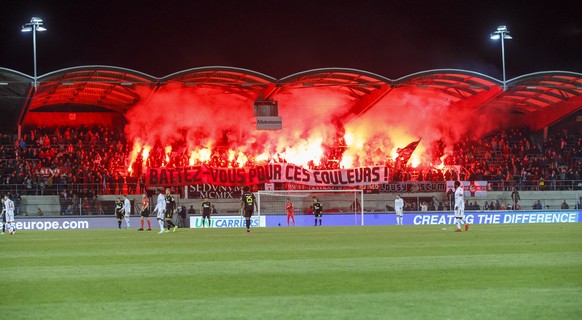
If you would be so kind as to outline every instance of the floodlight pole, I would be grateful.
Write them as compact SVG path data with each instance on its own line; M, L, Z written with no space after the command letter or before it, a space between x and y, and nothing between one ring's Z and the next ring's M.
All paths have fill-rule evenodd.
M501 40L502 62L503 84L503 90L506 91L507 87L506 80L505 63L505 59L504 40L510 40L513 38L509 35L509 31L506 26L499 26L496 31L495 31L491 34L490 38L494 40L500 39Z
M505 61L504 40L502 36L501 39L502 57L502 64L503 82L503 90L505 91L507 89L506 80Z
M22 32L32 32L33 38L33 51L34 73L34 81L33 85L36 91L38 85L37 76L37 65L36 42L36 32L46 31L46 28L43 27L43 19L36 17L32 17L30 21L22 26Z

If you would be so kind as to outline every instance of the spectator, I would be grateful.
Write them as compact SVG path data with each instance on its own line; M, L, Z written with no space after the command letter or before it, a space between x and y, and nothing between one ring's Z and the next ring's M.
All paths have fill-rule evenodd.
M481 210L481 208L476 200L473 206L474 210Z
M117 184L117 194L122 194L123 192L123 187L125 180L123 176L122 176L120 172L119 173L118 171L116 180Z
M65 215L65 213L67 209L69 201L69 196L66 189L62 189L64 190L59 194L60 212L61 215Z
M545 189L545 180L543 176L539 178L538 182L538 186L537 190L540 191L546 190Z
M565 199L561 205L561 209L566 210L564 209L569 209L569 205L565 202L567 201Z
M361 205L359 199L356 199L350 206L350 211L355 212L361 212Z
M511 194L512 201L512 205L511 209L513 210L517 210L517 206L520 200L520 195L517 189L517 188L514 187L513 191Z
M187 210L185 206L181 205L177 207L178 213L178 224L179 228L187 228Z
M21 213L21 205L22 199L20 194L16 191L13 196L15 207L15 215L20 215Z

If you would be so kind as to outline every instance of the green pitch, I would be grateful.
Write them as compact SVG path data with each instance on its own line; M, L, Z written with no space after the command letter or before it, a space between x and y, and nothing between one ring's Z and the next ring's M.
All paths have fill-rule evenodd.
M474 225L469 232L455 233L451 226L430 226L255 228L249 236L241 229L179 229L176 233L162 234L132 230L26 231L19 231L13 236L0 236L0 277L2 285L0 297L0 319L344 319L582 319L582 224L534 224L529 225Z

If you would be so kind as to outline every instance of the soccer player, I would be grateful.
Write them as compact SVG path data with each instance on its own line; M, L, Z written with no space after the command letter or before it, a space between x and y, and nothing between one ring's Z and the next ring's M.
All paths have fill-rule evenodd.
M404 201L400 196L400 194L397 194L395 199L394 202L394 206L395 210L396 218L397 225L403 225L403 215Z
M208 227L211 227L210 220L210 218L212 207L211 203L210 203L208 198L205 198L201 205L202 207L202 226L204 229L205 225L205 219L209 220L208 221Z
M313 211L315 218L315 222L314 226L318 226L317 225L318 220L319 222L320 227L322 224L322 215L323 207L321 203L319 202L318 198L314 197L313 198Z
M151 225L149 217L149 206L150 204L149 199L146 194L147 193L143 193L142 196L142 203L140 215L141 215L141 228L137 230L139 231L143 231L144 229L144 220L148 220L147 221L148 228L147 231L151 231Z
M165 217L167 229L166 233L167 232L169 232L171 228L174 233L178 227L173 223L172 219L176 208L176 203L174 198L171 194L171 192L170 188L166 188L166 194L165 198L166 202L166 213Z
M290 220L294 221L293 222L293 225L295 225L294 210L294 206L291 201L290 198L287 198L286 206L287 218L287 223L288 227L290 224Z
M244 186L243 191L241 198L241 210L244 210L244 214L245 218L247 233L250 233L251 217L253 214L255 208L257 208L257 203L255 197L253 193L249 191L249 186Z
M163 234L164 232L164 222L166 207L166 200L164 194L158 188L157 193L158 194L156 206L153 210L157 213L156 217L160 228L160 232L157 233L159 234Z
M126 229L130 228L130 221L131 207L131 203L126 194L122 197L124 197L124 203L123 207L124 217L126 224Z
M455 232L461 232L461 224L464 224L465 231L468 231L470 225L465 221L464 214L465 205L464 196L464 191L459 180L454 182L455 189L454 198L455 198L455 202L454 215L457 227Z
M123 209L124 205L124 204L119 197L117 197L115 203L115 212L118 224L118 228L121 229L122 219L124 215Z
M2 203L2 210L0 216L1 214L2 220L2 231L0 234L0 235L4 235L5 234L6 224L6 216L5 211L6 213L5 202L3 195L0 199Z
M9 195L4 195L3 200L4 198L4 203L6 220L6 224L9 234L9 235L13 235L15 231L14 216L14 208L15 210L14 202L7 196Z

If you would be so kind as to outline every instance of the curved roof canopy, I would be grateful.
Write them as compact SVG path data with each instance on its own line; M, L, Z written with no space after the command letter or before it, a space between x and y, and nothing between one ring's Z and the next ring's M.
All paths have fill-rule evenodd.
M82 112L84 107L96 107L124 113L140 100L139 88L145 88L150 91L156 85L156 78L143 73L128 69L122 68L102 66L86 66L65 69L43 75L38 79L40 84L35 93L27 111L32 111L53 106L76 105Z
M383 86L389 85L392 80L369 72L354 69L340 68L326 68L324 69L316 69L294 74L281 79L278 83L284 88L311 87L332 87L339 88L342 93L350 97L358 99L370 94L376 90L381 90Z
M162 88L169 90L188 87L217 87L223 89L225 93L236 94L248 99L259 100L273 99L276 94L308 88L329 88L353 102L351 113L360 114L366 111L387 95L405 90L411 94L420 93L436 97L477 110L481 108L501 108L512 115L536 117L536 122L529 123L532 127L539 128L546 126L582 108L582 74L563 71L551 71L528 74L509 80L505 92L502 88L503 82L483 74L467 70L449 69L430 70L416 73L394 80L367 71L345 68L326 68L309 70L278 79L250 70L223 66L194 68L178 72L159 78L134 70L111 66L81 66L54 71L38 77L38 87L34 89L32 77L14 70L0 68L0 108L12 116L4 119L4 128L13 128L22 123L26 112L53 111L109 111L123 114L144 99L148 99Z
M464 70L450 69L438 69L415 73L401 78L394 81L394 87L411 87L424 88L433 92L437 95L445 96L454 102L467 99L471 97L493 88L502 86L502 82L488 76L478 73Z
M31 93L30 89L34 78L32 77L11 69L0 68L0 109L4 115L0 119L0 126L3 128L14 128L19 121L19 117Z
M277 80L269 76L253 71L245 69L230 67L201 67L199 68L194 68L178 72L167 76L160 79L160 84L168 86L174 84L178 84L189 87L199 86L200 87L218 87L223 89L225 93L237 94L248 99L254 99L263 94L263 91L268 88L273 87Z
M499 103L505 104L517 112L522 113L527 113L536 111L547 108L560 103L566 102L571 99L575 99L581 96L582 92L582 80L580 74L568 72L541 72L527 75L510 80L508 84L508 89L498 100Z

